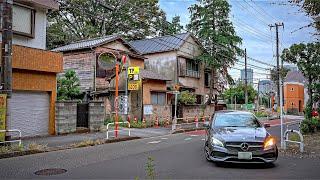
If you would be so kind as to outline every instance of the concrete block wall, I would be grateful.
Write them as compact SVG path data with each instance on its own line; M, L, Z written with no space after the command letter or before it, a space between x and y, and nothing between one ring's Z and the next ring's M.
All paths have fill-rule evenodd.
M172 120L171 115L172 117L171 108L172 110L171 105L153 105L153 114L151 115L144 115L145 118L147 122L155 121L156 117L158 117L158 121L161 122L159 121L164 121L168 118L170 122L170 124Z
M56 119L55 120L55 124L56 134L64 134L76 132L77 112L77 102L75 101L67 101L61 102L57 101L55 105L55 115Z
M182 105L181 110L182 110L182 114L183 118L189 117L202 116L212 116L215 110L214 105L206 105L204 109L202 105Z
M90 101L89 104L89 127L90 131L99 131L104 124L105 116L105 110L104 101Z

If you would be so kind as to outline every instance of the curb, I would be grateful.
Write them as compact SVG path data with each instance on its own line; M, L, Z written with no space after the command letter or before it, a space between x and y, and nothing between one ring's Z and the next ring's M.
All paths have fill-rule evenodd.
M125 137L123 138L106 140L104 139L97 139L93 141L95 141L99 140L103 143L99 144L94 144L85 146L77 147L72 146L73 144L66 145L64 146L50 147L46 150L42 151L38 150L31 150L19 151L2 154L0 154L0 159L2 159L14 157L29 155L42 153L58 151L72 149L82 148L86 147L95 146L106 144L115 143L125 141L129 141L139 139L141 139L141 137Z

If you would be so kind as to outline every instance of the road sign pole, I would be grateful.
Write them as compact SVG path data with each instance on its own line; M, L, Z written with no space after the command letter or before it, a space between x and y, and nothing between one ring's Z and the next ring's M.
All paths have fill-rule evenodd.
M115 108L115 136L117 139L118 135L118 117L119 119L118 114L118 90L119 86L118 88L119 84L119 65L120 64L116 63L116 73L115 88L115 101L116 99Z
M175 104L174 113L174 117L172 125L172 130L175 130L176 129L177 119L177 101L178 97L177 99L178 93L178 91L176 91L174 92L175 96Z

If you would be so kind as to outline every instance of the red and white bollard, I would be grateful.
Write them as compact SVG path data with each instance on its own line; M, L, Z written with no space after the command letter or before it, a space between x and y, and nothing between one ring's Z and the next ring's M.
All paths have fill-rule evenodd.
M169 126L170 122L169 121L169 117L167 117L166 120L166 125Z
M198 128L198 117L196 115L195 118L196 128Z
M146 121L144 116L142 121L144 128L146 128Z
M137 117L134 117L134 122L137 123Z
M130 116L128 114L127 120L130 124Z
M155 122L155 126L157 129L159 125L158 118L156 115Z

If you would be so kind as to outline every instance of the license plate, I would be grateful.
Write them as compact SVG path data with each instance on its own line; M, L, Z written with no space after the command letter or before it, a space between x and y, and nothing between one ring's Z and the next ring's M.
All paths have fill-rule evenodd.
M238 152L238 159L252 159L252 152Z

